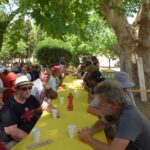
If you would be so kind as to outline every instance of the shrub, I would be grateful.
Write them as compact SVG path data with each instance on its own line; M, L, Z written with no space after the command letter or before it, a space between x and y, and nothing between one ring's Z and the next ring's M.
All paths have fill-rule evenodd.
M66 64L70 62L72 58L71 47L69 44L64 42L60 40L49 38L46 39L40 42L39 43L35 49L35 56L41 65L42 64L53 65L58 64L59 61L61 57L65 57Z

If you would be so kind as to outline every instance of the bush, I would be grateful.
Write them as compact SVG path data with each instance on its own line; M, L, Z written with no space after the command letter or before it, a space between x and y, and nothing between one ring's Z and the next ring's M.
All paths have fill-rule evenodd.
M71 46L64 42L60 40L49 38L46 39L40 42L39 43L36 48L34 52L35 54L35 56L41 65L42 64L53 65L58 64L59 61L61 57L65 57L66 64L67 62L68 64L71 60L72 59Z

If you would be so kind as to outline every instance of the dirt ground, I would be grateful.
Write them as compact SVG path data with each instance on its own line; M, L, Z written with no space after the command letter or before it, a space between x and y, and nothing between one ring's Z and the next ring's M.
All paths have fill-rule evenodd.
M137 99L137 96L135 96L135 99L137 107L147 116L150 121L150 101L149 100L146 102L142 102L140 98L140 97L139 95ZM148 99L149 99L149 98L148 97Z

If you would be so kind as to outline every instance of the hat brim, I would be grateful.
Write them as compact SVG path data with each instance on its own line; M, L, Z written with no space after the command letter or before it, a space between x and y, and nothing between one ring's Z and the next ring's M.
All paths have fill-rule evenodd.
M136 85L132 82L126 82L124 83L117 81L118 82L120 87L123 88L131 88L135 86Z
M25 81L27 82L22 82L18 84L16 84L16 87L18 87L22 85L26 85L29 84L33 85L33 83L29 81Z

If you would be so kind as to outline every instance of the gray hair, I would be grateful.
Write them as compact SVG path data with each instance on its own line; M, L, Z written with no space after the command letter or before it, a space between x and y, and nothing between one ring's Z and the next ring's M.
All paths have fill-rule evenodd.
M40 71L40 76L41 74L42 73L46 72L50 75L51 74L50 69L45 67L46 68L42 68Z
M115 101L120 105L124 105L125 101L125 98L124 97L121 89L116 81L108 80L107 80L100 82L95 88L94 94L95 92L95 94L105 96L103 97L107 100L105 101L111 102Z

